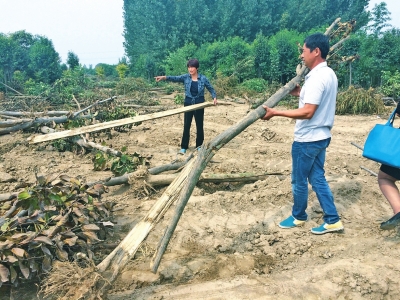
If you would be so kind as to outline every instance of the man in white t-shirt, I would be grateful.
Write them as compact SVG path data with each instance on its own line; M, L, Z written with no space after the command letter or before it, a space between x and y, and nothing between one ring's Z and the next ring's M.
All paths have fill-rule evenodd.
M324 213L324 223L317 227L310 229L313 234L323 234L329 232L342 231L344 228L336 209L333 196L325 177L324 162L325 164L326 149L329 145L331 138L331 131L334 121L338 83L337 78L333 70L327 66L326 59L329 49L329 38L321 33L316 33L307 37L304 42L301 57L304 63L311 71L306 75L303 87L297 86L290 94L299 97L299 109L282 111L264 106L266 113L262 120L268 120L276 116L286 117L296 119L294 139L292 146L292 189L294 201L292 209L292 215L278 224L280 228L292 228L303 225L307 221L308 181L316 194Z

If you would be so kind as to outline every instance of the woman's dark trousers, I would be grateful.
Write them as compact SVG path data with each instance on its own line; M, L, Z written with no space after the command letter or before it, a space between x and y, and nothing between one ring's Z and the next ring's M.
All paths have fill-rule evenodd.
M195 120L197 133L196 140L196 148L202 145L204 140L204 109L199 109L197 110L184 113L184 127L182 139L181 144L181 148L184 149L188 149L189 147L190 133L190 129L193 117L193 115ZM189 106L190 104L185 103L184 106Z

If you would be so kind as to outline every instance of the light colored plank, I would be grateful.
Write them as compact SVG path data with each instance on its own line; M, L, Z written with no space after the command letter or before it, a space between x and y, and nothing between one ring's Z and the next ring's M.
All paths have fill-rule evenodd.
M192 105L176 109L144 115L128 118L101 123L82 127L70 130L67 130L60 132L51 133L43 135L32 136L27 139L30 144L31 144L58 139L77 135L85 133L93 132L124 125L146 121L164 117L186 112L196 110L215 105L211 102L205 102L198 104Z

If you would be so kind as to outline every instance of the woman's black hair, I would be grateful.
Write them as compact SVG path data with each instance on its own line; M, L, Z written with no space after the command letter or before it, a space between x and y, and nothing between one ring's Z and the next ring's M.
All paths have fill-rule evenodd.
M187 66L188 67L195 67L197 70L199 67L199 61L196 59L190 59L189 61L188 59Z

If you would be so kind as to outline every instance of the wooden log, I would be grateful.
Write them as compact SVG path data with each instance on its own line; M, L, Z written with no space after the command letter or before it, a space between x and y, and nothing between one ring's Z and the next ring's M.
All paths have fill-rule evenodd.
M90 141L88 141L84 138L81 138L74 141L77 144L82 147L90 149L96 149L106 153L111 154L118 157L122 156L122 153L119 151L106 146L101 145ZM46 126L42 126L44 127L41 127L41 132L48 134L57 132L57 131L53 129Z
M197 104L164 112L160 112L147 115L140 116L136 116L131 118L127 118L86 126L75 129L49 134L38 136L32 136L28 138L29 143L31 144L58 139L81 134L85 133L94 132L106 129L120 126L130 124L137 123L173 115L181 113L195 110L215 105L210 102L204 102L206 103Z
M25 123L30 122L33 120L31 119L16 119L18 120L14 120L0 121L0 128L7 128L15 126L21 124Z
M262 174L246 173L229 174L225 174L203 173L200 177L198 182L209 182L213 183L230 182L254 182L260 180L265 180L268 176L275 175L284 175L281 173L266 173ZM148 174L144 179L147 183L154 187L168 185L172 183L179 175L179 173L172 174L154 175ZM104 181L99 181L95 183L101 183L107 186L112 186L125 184L129 184L129 179L134 173L125 174L124 175L107 179ZM90 182L89 186L93 184Z
M177 177L156 202L143 219L135 225L135 226L127 235L123 240L101 263L97 265L97 270L102 273L106 280L106 286L113 282L118 274L120 269L124 267L131 257L136 253L143 241L154 226L162 217L171 205L176 199L179 194L186 179L192 169L195 160L191 160L181 174Z
M38 112L24 112L4 111L0 111L0 115L16 117L21 117L28 116L32 117L45 116L50 116L48 117L55 116L62 116L67 115L71 112L67 111L58 111Z
M0 135L7 134L32 127L43 124L54 123L58 124L67 122L70 119L66 116L62 116L60 117L39 118L37 118L27 122L10 127L0 129ZM80 117L80 118L85 119L89 119L94 117L91 115L85 115Z
M192 152L184 161L175 161L169 164L167 164L155 167L148 169L148 172L153 175L155 175L164 172L173 170L177 170L181 168L185 165L186 165L188 161L192 159L194 156Z
M98 101L97 101L93 104L87 107L72 114L72 119L74 119L78 117L79 115L93 107L98 106L96 105L102 104L107 102L112 101L117 98L117 96L113 96L113 97ZM79 108L79 103L77 103L77 104ZM75 101L77 102L75 98L74 96Z

